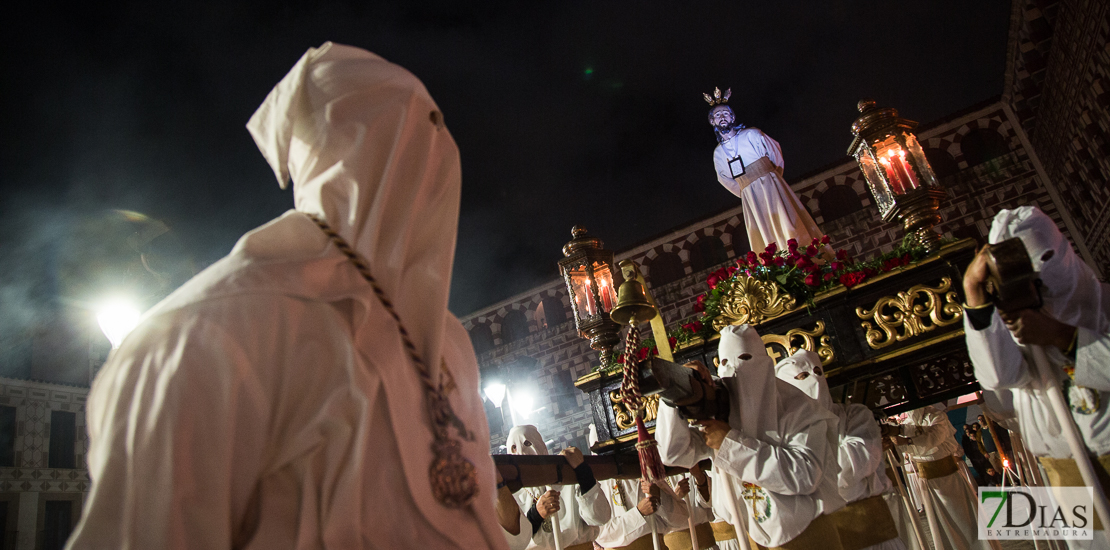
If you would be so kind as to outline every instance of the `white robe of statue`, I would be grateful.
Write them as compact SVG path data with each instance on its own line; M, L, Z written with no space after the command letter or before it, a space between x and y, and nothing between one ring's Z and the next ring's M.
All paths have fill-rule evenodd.
M708 447L699 433L695 432L673 407L660 402L656 428L662 462L668 465L688 467L706 458L713 459L712 509L716 519L744 527L754 542L767 547L779 546L797 537L819 516L839 509L845 505L837 490L837 418L798 389L774 377L774 364L755 329L747 325L725 327L721 332L719 352L722 362L734 366L735 376L723 379L730 392L730 431L717 452ZM729 503L723 483L729 483L737 500Z
M1110 455L1110 308L1106 304L1110 291L1074 252L1071 245L1048 216L1033 206L1000 211L992 225L989 241L996 243L1014 237L1022 238L1044 283L1041 289L1045 312L1059 321L1077 327L1078 337L1075 359L1068 358L1057 348L1047 345L1045 352L1071 406L1072 416L1088 449L1096 455ZM971 319L965 314L966 341L976 376L983 388L998 393L1015 415L1026 447L1036 457L1070 458L1072 453L1045 393L1046 383L1032 366L1032 352L1018 344L995 310L990 316L989 325L984 328L974 326ZM1106 541L1106 531L1096 531L1093 547L1110 546ZM1074 380L1069 380L1063 368L1074 364ZM1038 261L1049 249L1054 252L1046 262ZM1073 549L1084 547L1081 541L1071 541Z
M939 547L961 550L999 548L996 541L979 540L977 534L977 496L962 473L957 469L954 473L941 477L929 479L918 477L921 489L920 493L934 541L940 541ZM955 430L945 411L931 406L909 412L902 424L901 435L912 438L914 444L897 447L900 451L908 453L915 462L928 462L958 455L961 450L954 438Z
M242 237L232 251L153 308L108 360L91 387L87 408L91 486L82 518L70 540L68 549L238 549L405 548L507 548L494 512L495 482L475 355L464 327L447 309L461 186L458 151L425 87L408 71L364 50L328 43L309 51L269 95L248 126L282 186L292 177L295 209ZM461 438L462 452L477 468L480 491L469 507L447 509L433 497L429 479L432 435L420 380L403 346L396 323L363 277L306 214L322 217L367 260L430 368L433 379L454 387L445 393L453 411L473 436Z
M752 252L761 253L771 241L777 243L779 249L785 249L788 239L795 238L803 247L822 235L811 215L781 176L784 164L779 144L757 128L745 128L723 143L719 143L713 153L714 164L719 182L743 201L744 220ZM743 189L734 177L729 161L738 157L746 168L763 156L768 158L775 168Z

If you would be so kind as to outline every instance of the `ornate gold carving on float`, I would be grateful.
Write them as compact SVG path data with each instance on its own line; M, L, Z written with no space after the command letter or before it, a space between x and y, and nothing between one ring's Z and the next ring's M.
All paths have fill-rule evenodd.
M726 325L758 324L765 320L779 315L791 310L795 305L796 301L794 297L782 291L779 286L772 282L763 281L750 277L739 277L721 303L720 315L713 320L713 328L718 331Z
M861 319L871 319L860 324L866 331L865 337L871 349L880 349L933 330L938 327L954 324L962 319L962 311L957 292L951 290L951 278L943 277L939 286L933 287L923 284L915 285L906 291L879 299L871 309L856 307L856 314ZM873 327L872 322L878 325L878 329Z
M629 429L635 426L635 419L634 412L623 400L619 388L610 391L609 395L617 426L621 430ZM659 395L651 395L643 397L643 416L644 422L654 421L657 417L659 402Z
M770 334L761 336L769 355L777 362L785 358L773 344L786 350L786 355L792 354L800 349L805 349L816 353L821 359L823 366L832 363L835 357L835 351L831 344L830 336L825 334L825 321L817 320L813 329L807 330L800 328L791 329L785 335L778 335ZM797 341L800 345L793 345Z

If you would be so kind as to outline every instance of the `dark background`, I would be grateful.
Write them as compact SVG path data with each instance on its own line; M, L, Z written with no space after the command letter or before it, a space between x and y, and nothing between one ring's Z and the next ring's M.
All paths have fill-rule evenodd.
M88 303L118 281L144 275L122 240L149 222L120 208L161 220L173 230L156 241L164 279L143 298L153 301L194 272L227 253L240 235L292 207L291 193L281 191L243 126L263 98L307 49L329 40L367 48L415 72L436 99L461 150L464 184L451 307L460 316L552 279L571 225L582 224L616 251L739 202L716 182L711 163L714 140L701 93L732 87L732 106L741 122L761 128L782 144L788 180L845 157L857 100L868 96L922 123L937 119L1002 92L1010 2L567 2L379 3L326 1L310 3L132 3L22 4L4 18L0 227L0 330L10 334L46 303Z

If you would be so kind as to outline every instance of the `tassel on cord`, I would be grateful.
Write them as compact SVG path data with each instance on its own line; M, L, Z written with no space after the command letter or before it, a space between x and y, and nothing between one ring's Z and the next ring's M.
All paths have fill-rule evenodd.
M620 391L622 399L634 413L637 430L637 442L636 447L639 455L642 477L652 483L665 478L665 471L659 454L657 441L647 430L643 420L643 399L639 387L640 367L636 355L640 346L639 334L631 320L625 341L624 362L622 383Z

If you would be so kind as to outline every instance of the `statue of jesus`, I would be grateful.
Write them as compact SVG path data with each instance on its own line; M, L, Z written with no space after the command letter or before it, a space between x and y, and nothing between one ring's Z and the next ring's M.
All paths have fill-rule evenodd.
M811 216L782 177L783 160L779 144L757 128L749 128L736 122L736 117L727 103L731 90L723 94L716 88L713 95L703 94L711 109L708 117L719 142L712 155L718 179L725 188L742 199L744 215L751 251L760 252L773 242L784 248L790 238L795 238L803 247L822 235Z

